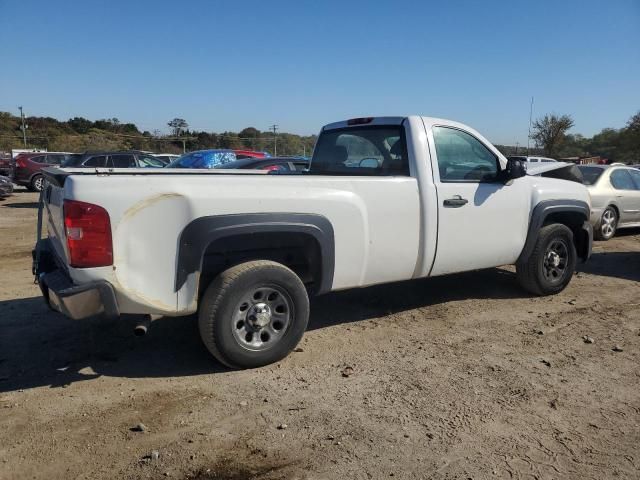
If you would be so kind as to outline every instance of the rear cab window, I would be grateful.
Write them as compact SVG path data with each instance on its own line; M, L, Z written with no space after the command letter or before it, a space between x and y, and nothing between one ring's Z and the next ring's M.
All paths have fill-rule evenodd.
M396 125L373 125L371 126L343 128L324 131L320 134L310 166L310 173L329 175L399 176L409 176L409 165L404 130L402 126Z

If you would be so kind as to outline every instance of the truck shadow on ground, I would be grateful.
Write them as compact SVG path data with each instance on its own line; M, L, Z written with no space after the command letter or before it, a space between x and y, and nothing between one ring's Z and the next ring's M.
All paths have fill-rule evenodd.
M640 251L635 252L609 252L593 253L589 261L583 264L579 264L577 270L584 273L601 276L605 276L633 281L640 282Z
M229 371L213 359L200 340L196 317L166 317L153 322L146 337L135 337L132 332L137 319L124 317L117 321L108 322L100 320L74 321L50 310L40 296L0 302L0 393L41 386L61 387L103 376L130 378L191 376ZM514 298L527 296L517 285L513 274L500 268L445 277L384 285L330 294L313 299L309 330L327 328L334 325L358 321L453 300L471 298Z
M74 321L49 310L40 297L0 301L0 393L43 386L62 387L103 376L130 378L191 376L229 371L213 359L200 340L196 317L165 317L154 322L145 337L134 337L132 332L137 320L125 317L116 322L92 321ZM517 284L514 273L503 269L491 269L435 278L381 285L328 294L313 299L309 330L329 328L335 325L367 320L421 307L428 307L451 301L470 299L502 299L525 298L529 297ZM594 253L589 263L580 266L580 271L590 274L610 276L640 282L640 252Z

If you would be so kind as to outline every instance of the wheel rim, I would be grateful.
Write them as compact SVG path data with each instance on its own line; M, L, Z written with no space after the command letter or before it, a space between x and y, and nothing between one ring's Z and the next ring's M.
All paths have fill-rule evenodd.
M611 237L615 233L616 223L617 221L615 211L608 209L603 213L601 227L601 232L603 237L607 238Z
M544 256L543 267L543 274L546 280L554 284L559 283L562 281L566 272L569 259L569 249L567 243L562 239L554 239L548 246Z
M43 178L40 176L38 176L34 181L34 186L36 190L41 191L43 187Z
M259 286L252 289L246 294L236 306L232 326L233 335L239 345L248 350L255 351L261 351L271 348L283 338L293 318L292 303L290 296L281 288L274 286Z

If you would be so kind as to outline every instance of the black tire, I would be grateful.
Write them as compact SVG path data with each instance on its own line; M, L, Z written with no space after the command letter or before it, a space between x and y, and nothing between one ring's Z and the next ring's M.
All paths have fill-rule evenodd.
M562 291L570 282L575 270L577 255L572 232L567 226L560 224L549 224L540 229L533 251L527 260L516 264L516 272L519 283L527 291L536 295L550 295ZM560 259L558 264L554 264L556 257Z
M32 177L29 185L28 188L30 191L39 192L43 189L44 182L44 178L41 174L37 174Z
M304 284L293 271L281 264L271 261L259 260L239 264L219 274L206 289L199 308L199 328L202 340L212 355L223 364L232 368L255 368L276 362L287 356L296 346L306 330L309 316L309 300ZM260 322L269 322L264 325L256 325ZM263 293L269 297L262 298ZM275 328L279 322L280 329Z
M607 241L615 236L619 219L618 214L615 208L609 205L604 211L598 224L594 231L594 237L596 240Z

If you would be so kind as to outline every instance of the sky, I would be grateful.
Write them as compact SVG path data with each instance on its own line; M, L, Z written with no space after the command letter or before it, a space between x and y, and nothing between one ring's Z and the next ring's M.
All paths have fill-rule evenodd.
M495 143L526 145L531 97L534 119L546 113L570 114L576 122L572 132L590 136L606 127L621 128L640 107L640 0L497 0L311 1L195 0L182 2L158 0L0 0L0 110L17 114L21 104L27 115L49 116L63 120L79 115L93 120L116 117L122 122L133 122L144 130L168 130L166 122L176 117L185 118L192 129L210 131L237 131L250 126L263 130L276 123L280 130L300 134L317 133L323 124L359 116L418 114L452 119L471 125Z

